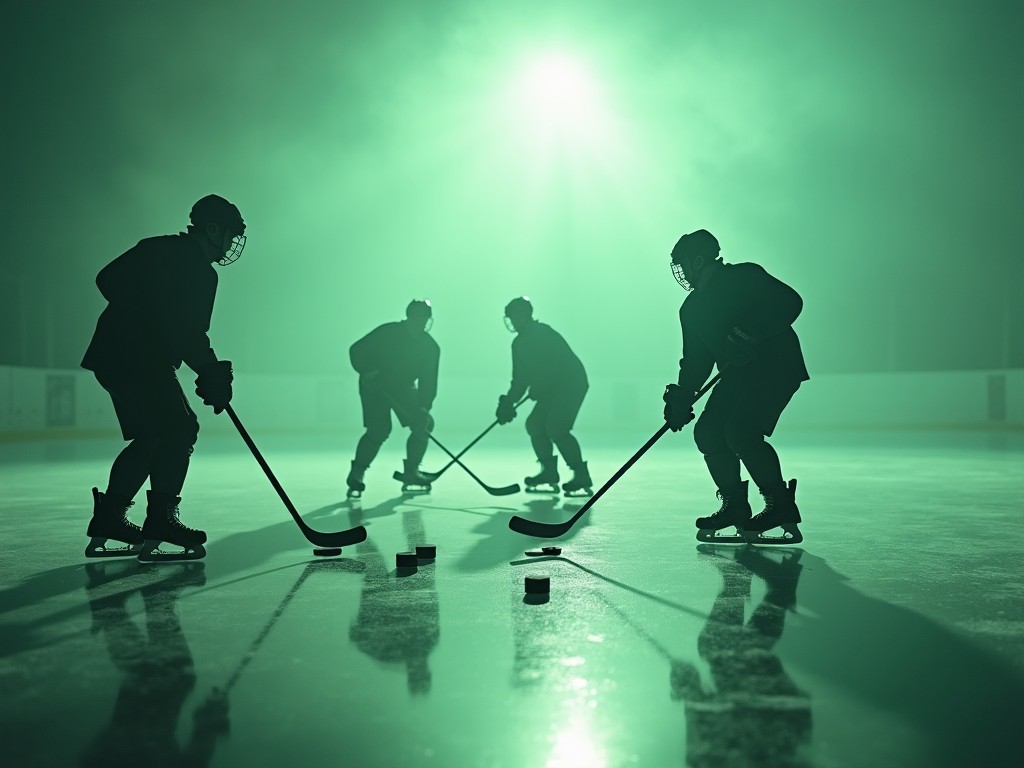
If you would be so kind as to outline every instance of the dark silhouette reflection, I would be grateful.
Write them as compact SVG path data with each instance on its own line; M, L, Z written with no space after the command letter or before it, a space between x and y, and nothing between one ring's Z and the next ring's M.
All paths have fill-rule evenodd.
M390 664L401 664L405 666L410 695L425 695L430 691L432 678L427 658L439 642L439 603L436 588L433 562L421 560L418 570L405 576L393 572L393 560L387 561L372 540L368 539L355 547L366 565L358 615L350 628L350 639L360 651L377 660ZM408 550L413 551L416 545L427 543L420 509L403 511L403 524Z
M698 652L709 666L714 686L705 687L694 664L674 658L669 679L672 699L684 701L687 725L687 765L695 768L733 766L748 768L810 765L799 750L809 744L812 722L809 696L796 687L772 649L783 633L786 612L795 609L802 549L768 553L751 547L733 548L702 545L699 550L712 557L723 578L723 585L698 640ZM762 578L768 587L765 596L744 622L744 608L751 595L752 575Z
M171 570L166 579L115 592L105 587L119 580L148 575L133 561L107 561L86 564L88 596L94 631L103 634L112 661L123 677L110 720L82 753L80 765L102 767L149 765L179 768L209 765L218 738L229 732L227 697L216 690L194 711L191 735L185 743L179 743L176 731L183 703L195 686L196 678L192 656L177 615L176 602L184 590L205 585L204 563L194 562L160 567L159 574ZM128 597L140 593L145 611L145 629L133 622L126 607Z
M533 305L527 297L517 297L505 306L505 321L508 328L517 334L512 344L512 375L508 391L499 397L495 417L501 425L511 422L516 416L515 405L527 394L536 403L524 423L541 470L539 474L524 479L527 491L558 492L560 477L554 452L556 447L574 476L560 487L569 495L592 494L592 481L578 441L571 432L589 386L584 366L562 336L547 324L537 321L533 316Z

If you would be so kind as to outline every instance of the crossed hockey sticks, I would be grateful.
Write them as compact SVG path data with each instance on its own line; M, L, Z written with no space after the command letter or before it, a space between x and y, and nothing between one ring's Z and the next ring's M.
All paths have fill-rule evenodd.
M509 520L509 528L517 533L538 538L555 538L568 532L575 524L602 496L623 475L670 429L667 421L652 436L625 464L616 471L613 475L568 521L561 523L547 523L529 520L516 515ZM721 371L694 395L694 403L717 383L722 375Z
M422 472L423 475L429 478L432 482L442 475L473 447L496 426L500 423L496 418L486 429L464 448L442 468L436 472ZM514 405L514 409L517 409L529 398L524 396L519 402ZM394 479L401 479L397 477Z
M304 522L236 414L229 403L225 409L242 438L265 473L304 536L310 543L322 548L339 548L352 545L363 541L368 537L364 527L360 526L337 532L320 532L313 529Z
M479 485L489 494L493 496L503 496L510 495L520 492L521 488L518 483L500 487L489 486L481 480L467 467L460 461L459 456L466 452L472 444L465 449L457 456L433 436L432 432L426 431L428 438L446 454L450 457L451 461L442 471L446 470L450 464L457 464ZM400 406L386 389L380 386L379 391L383 393L395 411L409 419L408 412ZM396 472L392 474L395 480L404 480L402 473ZM487 431L495 425L491 424Z

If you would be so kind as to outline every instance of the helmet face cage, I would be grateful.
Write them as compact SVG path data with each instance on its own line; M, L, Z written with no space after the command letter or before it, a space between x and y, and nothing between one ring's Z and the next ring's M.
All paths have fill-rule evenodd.
M233 238L231 247L228 251L217 263L223 266L233 263L240 257L245 246L246 237L243 233Z
M676 281L688 292L692 291L693 287L686 278L684 272L682 265L673 260L671 263L671 267L673 275Z

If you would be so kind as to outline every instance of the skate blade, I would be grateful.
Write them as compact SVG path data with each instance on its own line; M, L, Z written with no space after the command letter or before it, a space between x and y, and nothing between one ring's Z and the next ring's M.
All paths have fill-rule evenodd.
M137 558L142 562L172 562L196 560L204 558L206 554L205 548L200 544L185 547L179 552L163 552L157 548L164 542L156 541L145 541Z
M400 491L404 494L412 496L416 496L429 494L431 491L431 486L409 485L403 485Z
M108 539L103 537L92 537L89 542L84 551L85 557L90 558L138 557L143 547L143 544L132 544L126 543L125 547L113 547L109 548L105 546Z
M582 497L588 497L593 496L593 490L589 486L584 488L575 490L568 490L564 491L564 496L569 498Z
M708 529L698 529L696 536L697 540L703 542L713 544L735 544L748 543L747 539L739 533L733 534L725 534L722 530Z
M550 495L559 495L561 492L559 488L555 486L550 486L541 485L537 486L526 486L524 490L526 493Z
M776 528L781 527L783 532L782 535L770 536L764 535L768 532L760 532L744 531L743 534L745 536L747 543L765 545L791 545L800 543L804 540L797 524L785 524Z

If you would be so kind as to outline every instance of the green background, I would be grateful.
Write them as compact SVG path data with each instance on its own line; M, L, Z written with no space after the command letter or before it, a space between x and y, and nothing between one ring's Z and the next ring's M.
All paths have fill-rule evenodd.
M103 302L92 282L100 267L143 237L181 230L194 199L213 191L238 203L248 223L249 242L241 261L223 270L211 337L219 354L250 372L334 373L347 370L347 345L377 324L399 318L410 297L429 297L435 306L434 335L442 347L442 375L507 377L509 338L501 322L502 307L515 294L531 295L539 317L564 333L592 375L673 376L680 346L676 310L684 295L668 271L668 253L680 233L704 227L718 235L726 262L757 261L803 294L806 308L797 325L812 373L1019 367L1024 364L1024 268L1020 257L1024 216L1024 13L1018 3L973 1L718 3L597 1L187 2L43 2L8 4L2 13L4 245L0 259L0 364L76 367ZM554 56L570 73L544 69Z

